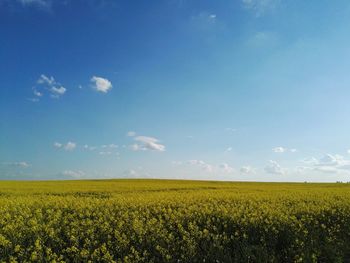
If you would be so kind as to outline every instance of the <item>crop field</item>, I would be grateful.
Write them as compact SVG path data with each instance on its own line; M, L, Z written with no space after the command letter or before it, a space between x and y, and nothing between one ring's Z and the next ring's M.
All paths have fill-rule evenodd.
M91 180L89 181L62 181L24 182L4 181L0 182L0 262L253 262L350 262L350 184L263 183L217 182L165 180Z

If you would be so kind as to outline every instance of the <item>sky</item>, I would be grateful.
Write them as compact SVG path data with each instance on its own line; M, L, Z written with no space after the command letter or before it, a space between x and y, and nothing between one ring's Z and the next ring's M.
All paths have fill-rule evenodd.
M331 1L325 0L166 0L152 1L106 0L0 0L0 179L19 180L133 178L163 178L244 181L276 181L321 182L350 181L350 45L350 2L346 0Z

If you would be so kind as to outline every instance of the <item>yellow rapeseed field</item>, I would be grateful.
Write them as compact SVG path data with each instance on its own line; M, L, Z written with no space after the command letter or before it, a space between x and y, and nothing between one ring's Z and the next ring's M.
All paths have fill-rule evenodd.
M350 262L350 184L256 183L245 183L163 180L91 180L89 181L64 181L24 182L4 181L0 182L0 262Z

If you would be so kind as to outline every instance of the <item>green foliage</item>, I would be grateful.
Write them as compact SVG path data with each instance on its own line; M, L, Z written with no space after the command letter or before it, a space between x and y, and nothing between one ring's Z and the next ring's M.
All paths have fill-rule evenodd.
M241 183L153 180L97 180L92 181L26 182L0 182L0 262L350 262L350 184L288 184L266 183Z

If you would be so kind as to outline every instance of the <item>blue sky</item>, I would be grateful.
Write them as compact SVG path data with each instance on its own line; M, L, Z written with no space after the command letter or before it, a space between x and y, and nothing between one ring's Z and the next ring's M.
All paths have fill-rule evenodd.
M0 0L0 179L72 179L129 177L264 181L350 181L350 125L348 121L350 114L350 46L350 1L252 0L225 0L219 1L197 0L129 1L113 0Z

